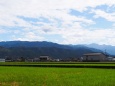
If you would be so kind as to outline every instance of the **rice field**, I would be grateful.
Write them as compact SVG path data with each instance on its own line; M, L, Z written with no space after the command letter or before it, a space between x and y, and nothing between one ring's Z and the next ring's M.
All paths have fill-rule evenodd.
M52 67L67 68L102 68L115 69L115 62L2 62L1 61L0 66L13 66L28 67Z
M89 68L59 68L43 67L22 67L4 66L0 66L0 86L115 86L115 69L105 69Z

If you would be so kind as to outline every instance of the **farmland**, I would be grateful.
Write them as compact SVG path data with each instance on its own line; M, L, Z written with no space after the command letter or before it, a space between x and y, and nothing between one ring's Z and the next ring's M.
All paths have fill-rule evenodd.
M23 67L21 66L26 67L57 67L66 68L64 67L69 68L107 68L111 69L109 68L115 69L115 62L2 62L4 63L0 63L0 66L18 66Z
M20 63L15 62L11 63L0 63L0 86L115 86L115 82L114 84L115 78L115 69L109 68L111 69L105 68L107 69L103 68L69 68L53 67L49 67L48 65L58 65L62 66L64 65L68 66L75 65L75 67L81 65L85 66L83 65L92 66L90 65L97 66L111 66L109 67L113 66L114 68L115 64L113 63L79 63L46 63ZM47 65L47 66L48 67L42 67L42 65ZM41 67L37 67L36 65L41 65ZM11 65L12 66L7 66L7 65ZM23 65L27 65L26 67ZM18 66L13 66L16 65ZM32 67L29 67L30 66Z

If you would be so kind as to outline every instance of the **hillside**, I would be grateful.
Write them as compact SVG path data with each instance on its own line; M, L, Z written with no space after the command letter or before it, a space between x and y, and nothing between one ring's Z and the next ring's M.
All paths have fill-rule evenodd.
M85 45L86 47L98 49L102 51L110 54L111 55L115 55L115 46L109 45L102 45L96 44L92 43L94 44Z
M0 58L4 58L8 57L13 58L17 58L21 57L28 58L33 58L38 57L42 55L47 55L52 57L53 58L67 59L68 58L76 58L80 57L85 53L97 52L101 52L102 51L93 48L89 48L85 46L77 45L76 46L70 45L63 45L50 42L42 41L44 42L36 42L20 41L9 41L7 42L0 42L0 46L3 46L1 47L0 48Z

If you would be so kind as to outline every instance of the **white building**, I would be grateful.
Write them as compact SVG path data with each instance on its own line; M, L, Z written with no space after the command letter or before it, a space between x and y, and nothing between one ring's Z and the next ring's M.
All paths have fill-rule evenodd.
M5 62L5 59L0 59L0 62Z

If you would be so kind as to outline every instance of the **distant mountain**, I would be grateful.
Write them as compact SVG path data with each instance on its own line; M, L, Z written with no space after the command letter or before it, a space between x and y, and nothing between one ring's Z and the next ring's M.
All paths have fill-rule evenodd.
M115 55L115 46L107 45L102 45L96 44L92 43L94 44L84 45L85 46L86 46L90 48L93 48L101 50L104 52L109 53L111 55Z
M104 52L102 50L95 48L83 45L69 45L74 49L80 49L78 48L85 49L89 49L93 52Z
M1 43L0 41L0 46L7 47L23 47L21 46L26 47L61 47L63 46L56 43L49 42L43 41L31 41L33 42L25 41L5 41L7 42L3 41Z
M15 58L22 57L29 58L33 58L38 57L42 55L45 55L50 56L54 58L66 59L69 58L77 58L83 56L84 53L99 52L103 52L100 50L96 49L87 47L83 45L63 45L55 43L43 41L39 42L39 41L32 42L26 41L8 41L6 42L0 42L0 58L10 57Z

